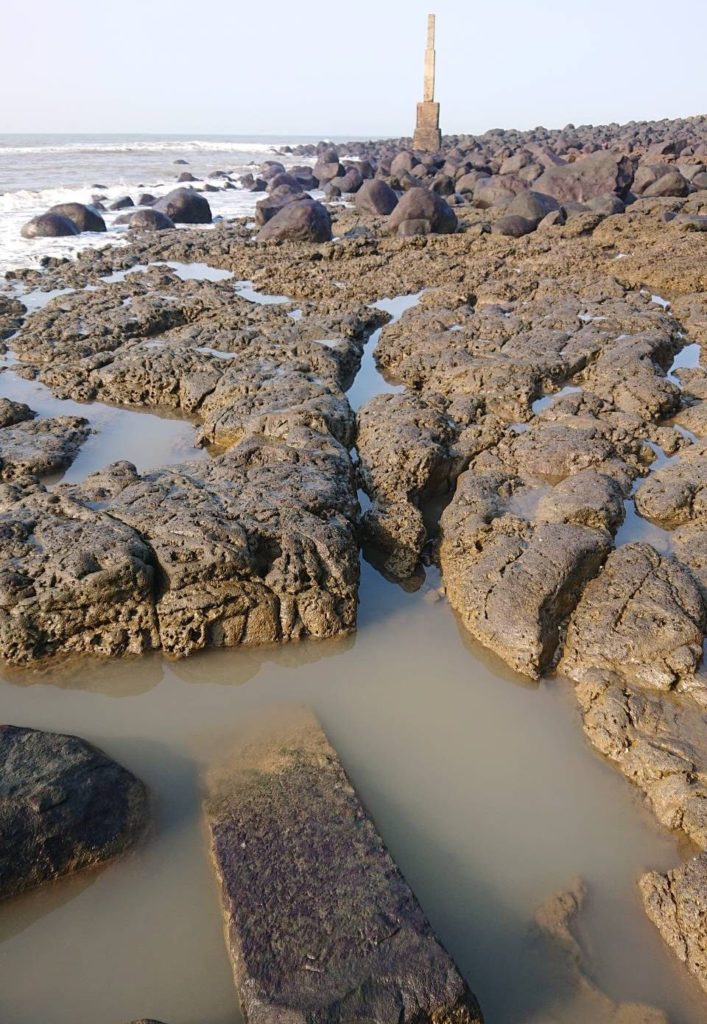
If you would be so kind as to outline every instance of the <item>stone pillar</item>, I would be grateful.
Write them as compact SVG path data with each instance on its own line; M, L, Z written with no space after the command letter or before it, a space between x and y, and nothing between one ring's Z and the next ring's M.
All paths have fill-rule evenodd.
M431 13L428 17L427 42L424 64L424 78L423 101L417 105L417 115L416 128L413 139L413 147L418 150L435 151L439 150L441 146L441 133L439 127L439 104L434 101L435 83L435 15Z

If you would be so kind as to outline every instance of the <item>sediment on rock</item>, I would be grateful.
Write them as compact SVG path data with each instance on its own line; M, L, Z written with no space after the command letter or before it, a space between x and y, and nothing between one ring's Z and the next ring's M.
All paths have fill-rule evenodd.
M622 546L611 554L602 573L586 587L569 624L565 650L559 669L576 681L603 674L609 679L666 691L691 679L701 659L705 612L702 596L691 575L673 557L660 555L650 544L636 543Z
M285 1014L294 1021L368 1020L441 1024L482 1022L479 1006L451 959L436 938L424 914L361 805L335 752L313 716L304 713L283 723L242 750L210 779L206 808L213 858L220 885L226 928L226 940L245 1018L263 1022Z
M639 885L646 912L658 929L662 937L678 958L696 978L703 989L707 992L707 854L702 853L664 875L653 871L642 876Z

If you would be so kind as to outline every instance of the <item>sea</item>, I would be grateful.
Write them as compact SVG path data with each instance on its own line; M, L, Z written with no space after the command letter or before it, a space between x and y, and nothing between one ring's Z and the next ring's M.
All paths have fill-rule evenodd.
M55 204L70 201L89 203L99 194L105 206L127 194L135 200L139 192L146 191L160 196L176 186L178 173L187 170L204 181L223 184L212 176L217 170L236 175L252 171L265 160L279 158L286 165L313 161L278 153L281 148L320 141L314 137L257 135L81 134L0 134L0 275L14 268L38 265L43 256L68 256L85 247L119 243L126 239L126 227L113 225L118 213L104 215L109 230L104 234L84 234L67 238L26 240L20 234L23 224ZM239 189L207 194L215 219L253 214L258 195Z

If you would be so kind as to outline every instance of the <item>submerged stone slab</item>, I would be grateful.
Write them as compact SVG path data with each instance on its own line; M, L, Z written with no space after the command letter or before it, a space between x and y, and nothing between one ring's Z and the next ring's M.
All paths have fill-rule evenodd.
M145 786L128 771L80 738L7 725L0 725L0 899L12 896L67 874L105 862L130 848L142 834L147 822L148 805Z
M703 853L664 875L652 870L641 877L639 885L646 912L677 957L697 979L702 988L707 992L707 854Z
M470 1024L483 1020L477 1002L441 944L358 799L337 756L313 716L304 713L289 719L268 735L240 751L235 761L212 777L206 806L214 861L221 886L229 952L245 1018L252 1024L315 1024L374 1021L384 1024Z

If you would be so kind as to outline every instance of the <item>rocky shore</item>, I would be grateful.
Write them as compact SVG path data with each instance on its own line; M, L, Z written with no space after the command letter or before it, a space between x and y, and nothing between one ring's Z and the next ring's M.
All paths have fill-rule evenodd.
M207 647L269 644L345 634L355 630L360 548L391 578L411 586L425 560L439 562L448 601L471 637L524 677L555 673L574 688L587 740L641 790L660 823L707 851L707 684L701 665L707 620L707 455L707 369L700 346L707 338L707 117L679 121L447 138L441 154L413 153L408 139L284 152L239 186L263 192L254 219L191 228L212 218L198 182L140 209L162 215L131 222L130 242L9 274L0 297L0 334L7 372L46 385L57 398L153 409L192 420L208 458L140 474L131 463L117 462L76 483L46 479L71 463L90 433L81 417L44 418L12 397L0 403L0 657L22 667L76 654L129 655L158 649L180 658ZM677 956L705 987L704 853L666 875L649 873L639 882L647 912ZM235 954L242 1001L269 1020L292 971L288 958L265 976L265 939L248 931L248 954ZM409 1003L405 986L379 992L382 1018L478 1019L451 964L445 998ZM339 1002L352 983L346 968L334 986L321 980L316 1012L293 990L285 1001L297 1017L349 1019ZM231 859L215 847L228 900L262 864ZM377 368L357 412L346 396L373 346ZM80 210L46 211L83 231L89 222ZM258 915L230 922L234 949ZM404 298L405 310L390 315L379 300ZM290 877L273 880L286 891L301 884ZM369 878L350 894L354 902L365 897ZM276 790L269 816L282 810Z

